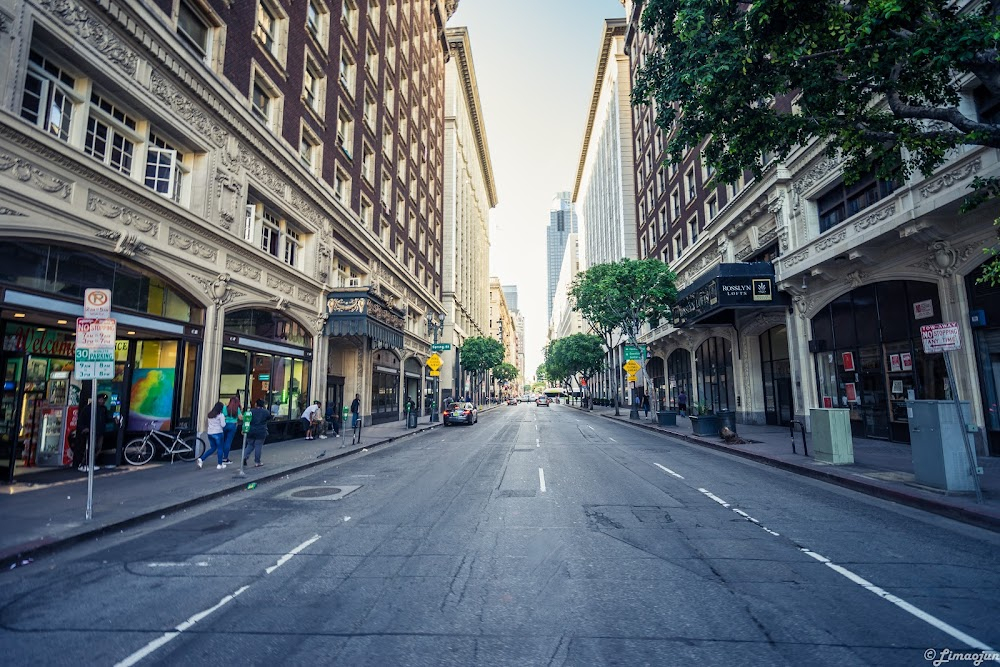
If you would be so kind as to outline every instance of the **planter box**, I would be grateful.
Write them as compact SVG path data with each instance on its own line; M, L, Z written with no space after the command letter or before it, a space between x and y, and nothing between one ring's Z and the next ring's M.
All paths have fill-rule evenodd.
M692 429L694 435L711 436L718 436L721 429L720 425L720 421L717 415L702 415L700 416L694 416L690 417Z
M657 420L659 425L668 426L676 426L676 418L678 413L674 411L660 411L656 413L657 415Z

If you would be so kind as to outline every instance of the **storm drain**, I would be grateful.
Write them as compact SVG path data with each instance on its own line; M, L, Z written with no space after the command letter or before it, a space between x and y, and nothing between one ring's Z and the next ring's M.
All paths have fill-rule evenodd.
M324 501L339 500L361 487L360 485L347 486L346 484L339 486L324 486L300 487L290 490L278 495L277 497L290 500L320 500Z

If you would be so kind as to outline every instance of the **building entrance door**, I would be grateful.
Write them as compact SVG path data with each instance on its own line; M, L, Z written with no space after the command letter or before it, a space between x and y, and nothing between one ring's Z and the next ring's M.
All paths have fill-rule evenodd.
M345 378L341 376L327 375L326 398L324 408L326 412L332 412L333 417L339 422L342 417L342 409L344 405L344 392Z
M890 435L889 422L889 404L882 360L881 346L868 346L860 349L859 354L861 367L860 410L864 437L888 439Z

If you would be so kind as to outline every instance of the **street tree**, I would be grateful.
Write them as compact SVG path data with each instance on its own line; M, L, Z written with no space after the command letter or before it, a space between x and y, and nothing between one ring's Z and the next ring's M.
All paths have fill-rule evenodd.
M676 302L677 292L675 284L676 277L667 265L655 259L634 260L626 258L613 263L598 264L574 277L570 290L573 306L605 340L610 352L614 330L620 330L623 337L633 346L638 347L638 337L643 325L647 323L654 326L669 318L672 305ZM616 369L615 408L618 415L617 369ZM645 352L643 347L641 366L645 374Z
M927 176L943 162L951 149L965 145L1000 147L1000 115L983 117L961 100L973 80L975 97L991 106L1000 96L1000 0L960 2L953 0L761 0L750 3L740 0L647 0L642 27L653 36L656 45L639 72L632 94L633 104L657 104L657 124L670 133L667 148L671 161L679 164L685 152L710 137L703 157L716 171L717 182L735 182L746 170L760 176L766 154L783 160L794 149L814 141L825 142L827 156L845 160L845 178L849 183L870 172L885 180L906 178L915 168ZM997 179L977 179L966 209L1000 194ZM1000 259L992 261L985 277L995 283L1000 277Z
M511 364L506 362L502 362L492 369L493 378L502 384L508 383L518 377L519 373L517 368Z
M491 337L471 337L466 339L460 349L460 357L462 368L475 374L476 380L477 394L482 382L484 373L500 364L504 357L504 349L502 344L497 340Z
M576 333L564 338L553 341L552 346L557 346L556 353L568 374L569 379L576 382L583 395L583 387L589 384L590 379L603 371L606 363L606 356L604 348L604 342L601 337L592 334ZM587 396L589 408L590 396ZM579 379L585 380L582 384Z

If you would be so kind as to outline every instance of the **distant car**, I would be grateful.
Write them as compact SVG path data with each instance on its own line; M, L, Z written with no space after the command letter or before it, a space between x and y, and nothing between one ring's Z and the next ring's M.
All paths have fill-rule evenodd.
M544 396L539 396L536 401L536 406L541 407L548 407L550 402L548 398Z
M478 422L478 411L475 405L470 402L453 402L447 405L443 413L443 420L444 426L448 426L452 424L466 424L471 425Z
M508 405L517 405L518 403L517 399L513 398L509 398L507 402Z
M529 395L523 395L519 398L521 402L531 402L532 400L531 396Z

